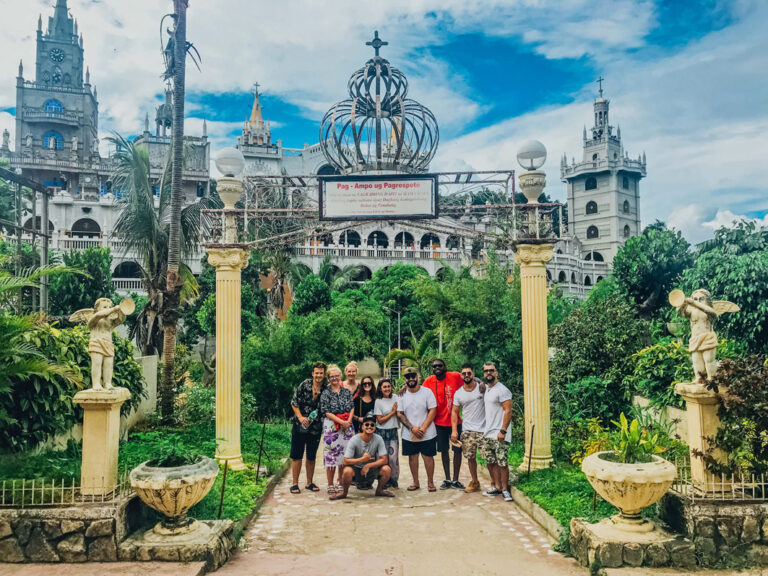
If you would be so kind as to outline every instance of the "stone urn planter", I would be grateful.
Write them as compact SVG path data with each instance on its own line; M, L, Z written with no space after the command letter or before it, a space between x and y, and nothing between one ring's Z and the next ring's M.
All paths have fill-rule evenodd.
M610 518L616 528L631 532L649 532L654 530L654 524L643 519L640 515L643 509L658 502L669 489L676 478L676 465L656 455L649 456L650 461L643 463L622 463L615 460L614 451L606 451L592 454L583 460L582 469L595 491L611 504L619 509L620 513Z
M170 535L188 533L199 527L197 522L186 516L187 511L203 499L212 487L219 472L219 467L216 461L210 458L203 458L195 463L171 467L152 466L152 461L144 462L132 470L129 477L132 488L146 505L164 515L165 519L155 526L154 530L157 534Z

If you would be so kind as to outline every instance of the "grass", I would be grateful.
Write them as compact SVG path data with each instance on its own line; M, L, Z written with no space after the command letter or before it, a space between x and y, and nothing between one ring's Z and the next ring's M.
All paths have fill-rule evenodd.
M194 426L186 428L156 427L152 429L131 434L127 442L121 443L118 467L120 471L129 470L141 463L155 457L169 446L174 444L183 452L212 456L215 450L215 429L211 426ZM244 461L254 465L254 469L239 471L228 470L222 513L222 518L237 520L250 513L256 499L263 495L266 485L266 478L257 478L255 467L257 462L262 426L257 423L244 423L241 430L242 453ZM79 483L81 459L80 445L71 442L66 450L40 452L36 454L23 453L16 455L4 456L0 462L0 482L21 479L65 480L65 485L70 484L73 477ZM264 440L265 454L262 458L262 471L266 468L271 473L275 472L290 450L290 430L286 422L267 423ZM191 510L190 514L197 519L217 519L223 474L220 473L213 488L203 500Z

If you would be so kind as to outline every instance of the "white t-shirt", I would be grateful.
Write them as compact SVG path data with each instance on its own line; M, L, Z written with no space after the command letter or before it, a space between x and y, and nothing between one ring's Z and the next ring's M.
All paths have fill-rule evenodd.
M385 416L390 413L395 402L398 402L399 398L398 396L394 395L389 398L382 398L376 399L374 407L374 415L379 416ZM399 421L396 414L382 424L377 424L377 429L393 429L398 427Z
M480 391L480 386L475 383L475 388L471 391L467 391L463 386L454 393L452 405L462 407L461 413L463 422L461 430L485 433L485 411L484 396Z
M503 423L504 413L501 403L512 399L512 395L508 388L500 382L496 382L493 386L487 386L484 397L485 415L486 423L484 437L489 438L496 439L501 429ZM511 437L511 423L506 430L506 441L510 441Z
M433 392L429 388L420 387L417 392L411 392L407 390L402 396L398 396L398 412L403 412L408 421L414 426L420 427L426 420L429 410L438 406ZM415 442L432 439L436 436L436 429L433 421L427 429L424 435L421 439L413 438L409 429L405 425L402 429L402 439Z

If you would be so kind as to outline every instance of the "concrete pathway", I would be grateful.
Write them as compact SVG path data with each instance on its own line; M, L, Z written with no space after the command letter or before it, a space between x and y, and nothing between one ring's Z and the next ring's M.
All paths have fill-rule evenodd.
M401 489L395 490L396 498L375 498L372 490L362 491L352 488L348 500L329 502L325 487L325 472L319 467L316 482L324 489L317 493L306 492L302 470L301 495L290 495L290 475L284 477L245 534L246 549L238 551L226 566L216 572L217 576L276 575L325 575L336 572L371 575L433 575L437 576L506 575L585 575L587 571L551 549L552 539L514 504L506 503L499 497L490 498L453 489L429 494L422 464L421 491L406 492L411 473L401 474ZM486 488L491 484L484 470L481 481ZM462 470L462 482L468 483L468 471Z
M48 564L0 564L0 576L109 576L201 576L205 573L204 562L181 563L177 562L146 562L142 563L114 562L104 562L106 563Z

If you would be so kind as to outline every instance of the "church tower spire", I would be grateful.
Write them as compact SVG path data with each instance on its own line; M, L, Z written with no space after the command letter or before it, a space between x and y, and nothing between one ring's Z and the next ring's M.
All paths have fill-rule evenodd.
M263 124L264 120L263 119L262 110L259 99L259 94L258 89L259 85L257 81L253 88L254 100L250 117L248 122L252 125Z
M251 113L249 119L244 123L242 135L238 137L238 146L271 146L271 133L269 124L264 121L262 107L260 102L259 85L256 81L253 87L254 98Z

